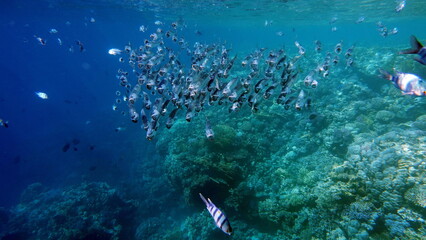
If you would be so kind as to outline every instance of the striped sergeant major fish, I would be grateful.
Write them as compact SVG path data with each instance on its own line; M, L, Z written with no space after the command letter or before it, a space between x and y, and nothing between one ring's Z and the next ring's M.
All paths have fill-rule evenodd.
M221 210L215 206L215 205L208 197L207 199L200 193L199 192L200 197L206 205L207 208L209 212L214 219L216 226L222 230L225 234L232 235L233 231L231 226L227 218Z
M412 47L411 49L407 49L399 52L401 53L399 54L417 54L421 57L413 59L424 65L426 65L426 47L425 47L420 43L416 37L412 35L410 38L410 42Z
M398 72L397 71L395 75L393 75L386 71L382 70L380 70L381 76L382 77L389 80L393 82L395 86L396 87L401 90L404 95L426 96L426 82L422 79L414 74Z

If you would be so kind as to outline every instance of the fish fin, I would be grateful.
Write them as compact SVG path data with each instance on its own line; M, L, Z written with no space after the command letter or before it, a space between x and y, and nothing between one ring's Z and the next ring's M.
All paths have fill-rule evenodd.
M423 46L417 39L414 35L411 35L410 40L410 41L412 48L410 49L403 50L398 53L402 54L416 54L420 51L419 50L423 48Z
M213 206L216 207L216 206L208 197L207 200L209 204L209 206Z
M426 62L424 60L416 58L413 59L423 65L426 65Z
M392 80L392 76L389 72L385 71L387 70L379 69L380 74L379 77L389 80Z
M411 35L410 40L412 47L419 50L422 48L423 48L423 46L414 35Z
M418 49L407 49L400 51L399 54L416 54L418 53Z
M201 193L199 193L199 195L200 197L207 206L209 205L209 203Z

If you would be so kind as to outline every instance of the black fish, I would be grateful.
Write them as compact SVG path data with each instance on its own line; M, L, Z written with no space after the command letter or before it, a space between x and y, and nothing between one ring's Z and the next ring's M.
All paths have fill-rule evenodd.
M421 44L413 34L410 38L410 42L412 47L411 49L407 49L399 52L401 53L399 54L417 54L421 57L413 59L424 65L426 65L426 47L424 47L422 43Z
M89 148L91 151L95 149L95 145L90 145Z
M173 109L169 115L168 119L166 123L166 127L169 129L170 129L174 122L174 120L176 113L177 112L179 108L175 108L174 111Z
M69 150L70 146L70 145L71 144L67 143L63 146L62 150L63 152L67 152Z
M84 46L81 41L77 40L76 43L79 47L80 48L80 52L83 52L85 50L84 47Z
M318 115L315 113L311 113L308 118L310 119L308 120L313 120L317 118Z
M257 93L263 88L262 83L265 79L262 79L258 81L255 85L255 93Z

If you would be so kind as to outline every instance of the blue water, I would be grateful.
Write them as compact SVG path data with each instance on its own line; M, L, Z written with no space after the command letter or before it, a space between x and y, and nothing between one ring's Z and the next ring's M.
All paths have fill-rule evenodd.
M135 145L128 138L114 132L114 128L128 123L125 119L111 111L111 106L114 101L116 62L108 56L107 49L137 38L137 32L129 30L138 27L137 23L132 26L127 22L138 16L137 12L107 9L101 10L103 16L99 19L95 9L57 9L48 7L48 2L34 3L30 1L4 1L1 10L2 53L1 64L1 100L2 118L9 121L9 128L1 133L1 193L1 206L9 206L16 203L22 190L30 183L39 181L54 186L60 186L67 182L80 181L83 175L100 179L105 178L99 173L113 168L117 178L127 178L128 174L119 174L120 168L126 169L131 162L126 153ZM62 152L62 146L76 137L81 140L78 152ZM42 35L47 41L45 47L39 44L32 35ZM79 52L75 43L76 39L82 41L86 49L84 53ZM40 99L33 93L37 91L47 92L49 100ZM96 173L91 173L87 170L90 165L100 165L106 169L99 168ZM105 24L89 23L90 17L94 17ZM58 29L59 34L48 34L51 27ZM56 37L61 37L63 45L59 46ZM89 145L95 145L95 151L89 151ZM144 148L149 142L142 144L138 143L138 147ZM137 138L143 139L140 132L135 132ZM70 45L76 49L74 53L69 52ZM117 22L115 15L120 16L121 20ZM119 165L119 169L115 169L115 165ZM66 21L71 23L68 27Z
M333 51L335 44L343 40L345 50L355 43L353 72L341 67L331 79L329 87L320 84L316 92L312 93L318 111L332 122L347 121L330 125L351 128L354 120L362 123L354 139L350 137L344 148L365 147L360 139L363 133L372 134L365 142L374 142L373 138L396 132L399 137L419 117L426 114L424 97L403 96L387 81L376 77L377 73L367 71L368 59L377 59L373 53L394 52L409 48L409 35L414 35L425 44L426 5L421 1L409 1L401 13L395 13L395 1L360 1L359 5L348 1L254 1L207 1L202 7L191 1L168 2L134 1L55 1L5 0L0 2L0 118L8 122L9 128L0 127L0 209L13 209L22 199L21 195L28 186L39 182L47 189L72 189L82 183L105 182L120 192L120 196L138 202L137 214L119 239L161 239L155 234L160 232L172 240L179 228L183 229L182 239L225 239L225 235L217 229L198 197L197 191L204 191L222 208L233 215L230 219L236 223L237 239L310 239L310 237L338 236L337 230L326 234L320 230L308 232L308 224L290 214L312 206L300 205L291 210L284 207L292 220L283 220L283 215L274 223L274 210L258 215L256 208L268 205L266 193L276 192L279 199L279 186L268 180L277 168L290 167L284 171L295 172L306 166L306 171L319 172L307 186L313 186L315 182L327 182L319 164L332 173L334 167L352 159L355 151L342 154L334 148L324 147L326 140L293 159L288 153L293 147L279 148L290 142L299 148L297 138L304 139L308 128L304 124L310 113L299 113L294 110L283 117L278 129L268 127L276 118L273 110L265 110L258 119L246 112L228 115L226 110L215 116L215 110L206 110L206 116L212 117L223 133L247 136L241 142L249 142L258 148L232 152L204 140L204 114L186 126L181 123L169 132L162 128L153 141L146 140L144 131L119 112L129 110L122 102L117 112L111 109L117 98L115 91L122 90L116 78L118 68L130 69L127 65L118 62L118 56L110 56L107 51L112 48L122 49L129 42L136 48L158 27L153 22L159 20L165 23L164 28L174 21L182 21L186 24L181 34L191 47L196 41L208 44L221 43L232 49L231 55L238 54L238 63L253 50L265 47L269 50L283 48L291 55L298 54L293 42L297 41L309 51L300 68L300 80L317 65L310 65L315 40L321 40L324 51ZM424 222L402 221L401 207L416 211L417 217L426 218L424 205L417 205L409 200L395 200L399 205L391 210L383 207L388 215L377 217L373 226L380 228L351 234L350 230L339 234L347 239L366 239L364 234L370 234L371 239L413 239L426 233ZM407 139L419 139L406 144L416 151L412 161L418 163L414 178L418 185L424 186L424 139L426 128L418 127L406 132ZM200 164L202 157L215 160L212 165L203 164L211 175L204 177L229 183L217 187L213 181L194 186L187 182L204 181L197 173L197 168L186 171L187 183L175 172L189 164ZM393 64L426 79L426 67L412 61L410 57L387 61L384 67L391 72ZM366 96L368 103L384 99L381 103L362 112L351 114L343 108L353 101L362 101L359 96ZM231 181L215 168L215 164L225 167L246 169L241 178L234 177ZM382 21L389 28L398 27L398 34L384 38L377 31L376 21ZM308 156L320 156L321 149L328 149L334 157L304 164L302 159ZM151 221L158 225L162 222L174 222L169 230L155 230L152 234L147 227ZM395 110L396 118L380 122L375 114L382 110ZM211 149L230 155L229 166L208 154ZM256 170L256 163L245 163L237 156L254 156L254 151L262 162ZM385 200L370 199L378 213ZM255 181L249 176L265 176L265 182L257 180L258 187L250 185ZM300 236L285 235L300 224ZM312 139L320 131L333 132L325 123L322 129L313 131ZM420 190L407 183L403 192ZM37 91L48 93L48 100L36 96ZM360 24L354 23L359 16L366 16L366 21ZM0 239L7 225L0 220ZM83 42L85 50L80 53L76 40ZM229 125L233 129L230 133L222 129L221 125ZM46 45L41 45L34 36L46 39ZM149 28L145 34L138 30L142 24ZM362 158L371 160L385 149L377 150L376 155ZM328 23L333 16L339 17L335 24ZM367 93L355 93L360 85ZM286 159L282 166L277 166L278 159ZM361 163L355 161L353 168L361 168ZM354 213L360 223L368 222ZM182 165L173 165L177 159L182 159ZM285 186L299 186L296 180ZM143 206L155 209L160 212L147 211ZM274 20L271 25L265 26L265 20ZM55 35L48 32L53 28L59 30ZM185 144L201 150L185 149ZM356 195L357 203L366 195ZM65 144L70 144L70 150L63 151ZM338 27L336 32L331 32L331 27ZM339 111L346 113L348 117L339 115ZM251 129L244 124L251 121ZM356 201L348 201L347 207ZM306 213L306 218L315 217ZM94 239L113 239L99 237Z

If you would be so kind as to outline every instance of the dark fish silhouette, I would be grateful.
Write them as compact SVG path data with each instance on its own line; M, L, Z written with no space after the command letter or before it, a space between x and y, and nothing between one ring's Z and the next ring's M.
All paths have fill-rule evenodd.
M67 143L62 147L62 150L63 152L67 152L69 150L70 146L70 145L71 144Z
M411 49L407 49L400 52L400 54L416 54L420 56L420 58L415 58L416 61L424 65L426 65L426 47L423 46L413 34L410 38L410 42L412 47Z

